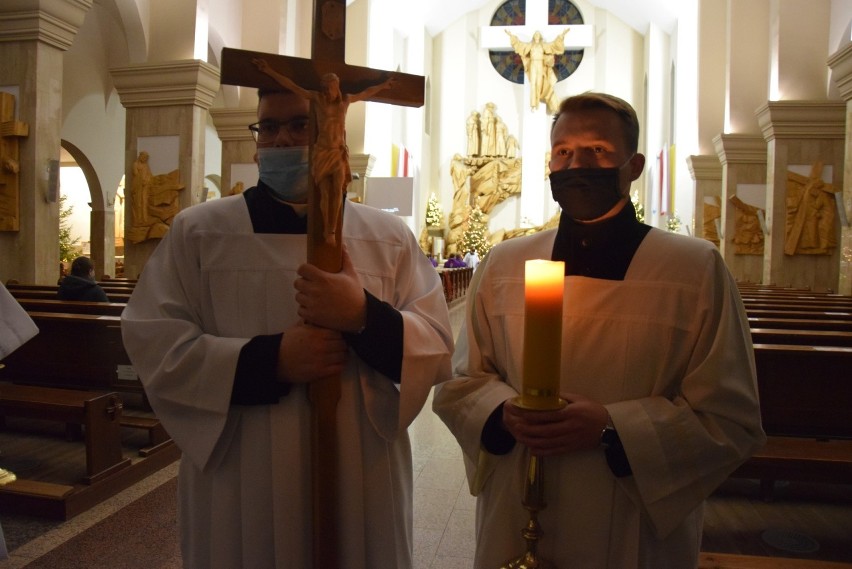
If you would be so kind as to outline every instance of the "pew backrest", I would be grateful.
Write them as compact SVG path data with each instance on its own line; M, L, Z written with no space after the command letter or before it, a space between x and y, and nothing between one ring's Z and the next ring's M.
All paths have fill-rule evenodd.
M755 344L754 350L763 426L768 435L777 435L803 437L852 439L852 422L848 419L852 407L852 347Z

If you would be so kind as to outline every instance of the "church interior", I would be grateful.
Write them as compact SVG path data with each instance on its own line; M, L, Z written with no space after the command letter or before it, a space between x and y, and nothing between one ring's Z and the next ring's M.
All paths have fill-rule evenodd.
M747 301L755 343L817 345L818 355L804 363L778 364L763 355L757 364L792 369L820 395L797 400L801 432L784 433L825 442L818 450L787 445L731 478L707 504L703 553L706 567L852 567L852 431L847 418L852 364L852 49L852 0L345 0L345 64L372 69L373 78L396 72L418 77L423 100L401 106L374 101L352 104L345 119L352 178L346 197L400 215L427 253L441 260L475 248L481 257L498 242L556 226L560 212L548 187L549 137L554 101L588 91L608 92L629 102L638 112L645 169L631 187L631 198L644 224L714 242ZM56 285L61 270L57 244L70 235L77 253L89 256L112 304L124 303L175 214L196 204L235 195L257 183L256 145L248 126L257 120L257 89L224 76L226 49L311 59L315 2L307 0L11 0L0 2L0 282L34 289ZM14 460L15 449L30 452L38 446L63 458L53 477L84 469L92 491L72 502L54 487L48 517L25 515L29 503L0 496L0 520L11 555L0 567L180 567L172 493L179 454L153 418L139 414L125 457L100 453L82 463L78 440L68 444L58 425L38 425L34 436L11 429L0 431L0 468L37 470L37 460ZM427 405L411 428L415 466L415 567L471 567L475 500L468 495L459 447ZM550 67L548 100L535 98L506 30L528 43L536 32L560 47ZM79 369L114 389L116 364L126 406L145 401L124 361ZM469 272L458 281L442 276L455 332L462 317ZM789 311L807 312L812 328L800 339L780 339ZM44 315L43 336L67 344L67 324ZM108 344L115 345L117 328L74 315ZM108 357L72 342L65 355L78 361ZM763 297L769 290L784 290L783 309ZM781 393L774 403L793 414L788 399L802 390ZM158 537L149 543L127 536L153 528ZM116 473L123 481L100 491L97 482ZM71 375L43 361L47 373ZM107 396L94 404L115 405ZM92 559L113 557L108 566ZM735 562L712 554L737 555Z

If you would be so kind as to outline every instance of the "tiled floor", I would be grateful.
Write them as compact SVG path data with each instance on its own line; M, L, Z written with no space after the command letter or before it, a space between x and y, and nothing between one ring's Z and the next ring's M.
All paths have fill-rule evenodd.
M417 418L410 429L412 442L415 478L414 507L414 569L469 569L472 565L474 546L474 529L475 499L469 495L460 448L445 426L431 410L431 397L426 408Z
M432 411L430 398L410 428L412 443L415 487L414 508L414 569L471 569L474 549L474 513L475 501L467 490L461 451L451 434ZM70 541L112 514L176 475L178 467L176 463L90 510L47 531L32 528L39 536L12 551L9 559L0 561L0 569L16 569L24 567L48 552ZM455 300L450 311L453 329L457 334L463 315L463 304ZM180 567L179 553L174 560L158 566L161 569ZM72 556L82 556L72 546L67 553ZM143 562L137 569L151 569ZM161 541L156 547L162 549L166 546ZM104 543L104 549L109 549L112 544ZM139 551L140 559L145 557L144 552Z
M471 569L474 549L474 534L473 530L475 501L468 492L460 449L446 428L431 411L431 399L411 427L415 482L414 515L414 569ZM83 532L113 513L176 475L178 467L175 463L95 508L62 524L11 552L11 558L0 562L0 569L15 569L23 567ZM175 559L174 564L168 566L180 567L179 559ZM165 546L161 541L157 548L161 549Z

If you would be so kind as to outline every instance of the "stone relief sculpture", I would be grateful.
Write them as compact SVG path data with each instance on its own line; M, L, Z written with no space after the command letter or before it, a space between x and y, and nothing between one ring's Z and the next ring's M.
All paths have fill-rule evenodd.
M496 140L497 134L496 123L496 119L494 111L496 107L495 103L488 102L485 106L480 119L481 126L480 155L485 156L491 156L496 155L496 151L497 145Z
M718 227L718 223L721 218L721 199L717 196L713 196L709 201L705 200L703 204L703 218L702 223L704 239L712 242L717 248L720 247L720 237Z
M466 121L468 155L455 154L450 162L450 175L453 185L453 206L448 218L448 230L445 240L445 251L447 255L460 252L458 248L467 225L471 211L477 206L482 213L482 220L487 223L490 213L499 203L521 192L521 158L517 157L518 145L516 137L508 132L508 127L496 113L496 105L490 102L485 104L482 114L472 110Z
M0 92L0 231L18 231L20 227L20 213L19 208L20 200L19 175L20 171L19 154L19 138L28 136L28 125L14 120L15 98L12 94Z
M735 195L728 199L734 207L735 223L735 233L732 239L735 254L752 255L763 255L764 249L764 235L759 215L763 210L744 202ZM707 204L704 205L706 212Z
M489 161L482 165L471 177L471 192L476 206L485 214L490 213L496 205L500 203L510 196L519 194L521 185L521 159L517 158L511 159L501 157Z
M167 232L173 218L180 210L179 197L185 185L181 183L179 169L166 174L152 175L149 163L149 154L142 150L134 163L130 188L131 223L124 237L132 243L139 243L149 239L162 238Z
M505 30L510 39L513 49L521 58L523 64L527 82L530 88L530 108L535 111L541 102L546 103L549 114L555 113L558 107L558 103L555 93L556 76L553 67L555 63L555 55L564 53L564 36L568 33L568 28L550 42L544 42L541 33L536 30L530 42L523 42L508 30Z
M466 126L467 132L467 156L475 156L479 155L480 151L481 134L480 127L480 117L478 112L472 111L467 120Z
M234 184L234 185L231 189L229 196L230 195L238 195L242 193L245 189L245 185L243 182L239 181Z
M147 207L149 200L150 188L153 176L148 163L149 159L149 153L142 150L134 162L133 167L131 183L132 223L133 227L144 227L148 225L148 220Z
M786 203L785 245L784 250L786 255L804 254L815 255L830 255L833 248L837 246L836 215L836 204L834 196L838 189L822 180L823 163L818 162L813 165L809 178L792 172L788 172Z

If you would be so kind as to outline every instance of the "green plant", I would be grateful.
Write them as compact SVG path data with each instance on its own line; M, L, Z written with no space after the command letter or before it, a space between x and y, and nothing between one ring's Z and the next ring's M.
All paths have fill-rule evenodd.
M67 195L60 195L59 205L60 209L59 218L59 258L60 262L70 262L80 254L82 250L78 244L80 237L72 237L71 232L71 228L69 219L73 212L73 205L66 205Z

